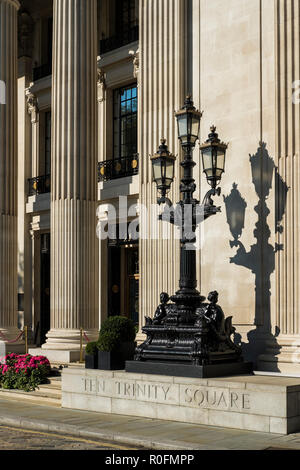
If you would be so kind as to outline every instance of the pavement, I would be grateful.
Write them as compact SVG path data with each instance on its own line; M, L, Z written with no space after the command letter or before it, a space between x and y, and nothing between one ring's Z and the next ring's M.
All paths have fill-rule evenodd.
M50 432L31 430L20 428L16 428L4 425L0 425L0 451L17 451L40 450L44 451L53 450L57 451L68 450L106 450L110 451L131 450L139 450L139 448L131 446L120 445L116 443L112 443L105 441L99 441L99 439L90 439Z
M148 449L171 450L271 450L275 449L300 450L300 433L287 435L282 435L223 428L151 419L59 408L22 402L16 399L0 398L0 425L23 429L50 432L102 441L107 441L115 443L141 447Z

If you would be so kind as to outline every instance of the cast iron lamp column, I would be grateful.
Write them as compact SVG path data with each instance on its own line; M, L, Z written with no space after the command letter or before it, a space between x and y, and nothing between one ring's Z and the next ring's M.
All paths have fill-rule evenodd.
M170 303L168 293L161 293L160 301L153 318L145 317L145 325L142 330L148 338L136 348L135 361L126 361L126 371L143 373L190 377L212 377L242 374L252 372L252 364L243 362L241 347L236 345L231 338L235 330L232 324L232 317L225 318L225 314L218 303L218 291L211 291L207 298L209 303L202 302L204 299L196 289L196 255L195 250L196 228L202 221L220 211L213 203L212 196L221 194L217 186L224 171L225 157L227 145L219 141L215 126L213 126L206 142L200 146L204 171L211 187L201 204L193 196L196 187L193 175L195 163L192 158L192 152L198 138L201 113L194 108L191 98L187 97L183 108L176 113L179 138L184 151L184 158L181 164L183 171L180 187L181 199L174 209L167 195L174 177L173 171L175 158L170 154L164 140L156 154L152 157L153 171L153 178L161 195L157 202L168 204L159 218L177 226L182 230L181 243L180 274L179 290L171 298Z
M180 191L183 196L181 200L178 204L181 209L181 224L182 236L180 242L180 273L179 290L171 298L177 305L189 305L198 306L204 299L196 289L197 285L196 272L196 253L194 245L196 238L195 232L196 228L196 212L199 201L193 198L193 194L196 188L195 181L193 177L193 169L196 164L193 160L192 155L199 133L200 122L202 115L194 106L190 96L185 99L184 107L175 114L177 120L178 130L178 134L184 153L184 159L180 164L183 169L183 177L181 180ZM190 227L187 223L187 215L186 210L189 206L191 210L191 214Z
M196 267L196 249L194 245L196 238L196 228L200 222L220 211L219 207L213 206L212 195L220 195L220 188L216 189L224 170L227 145L219 141L215 126L211 126L211 131L206 142L200 146L202 154L203 169L206 174L207 180L213 189L208 191L202 203L193 197L196 187L193 175L193 169L196 164L193 160L192 155L199 133L200 121L203 114L195 109L191 96L187 96L183 107L175 114L178 126L178 134L184 153L184 158L181 164L184 173L181 180L180 189L182 197L169 217L172 203L166 196L174 179L174 169L175 157L169 152L165 140L163 140L156 154L151 158L153 167L153 178L161 195L157 200L158 204L166 203L169 207L160 216L160 220L168 220L181 229L180 264L180 273L179 290L170 299L177 305L181 323L188 323L192 320L194 309L198 307L204 299L197 290Z

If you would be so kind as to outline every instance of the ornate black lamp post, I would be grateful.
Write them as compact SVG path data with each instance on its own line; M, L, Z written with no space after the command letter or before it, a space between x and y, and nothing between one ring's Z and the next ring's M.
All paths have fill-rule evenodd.
M167 207L160 216L160 220L167 220L181 229L180 252L180 273L179 290L170 299L167 293L161 293L161 302L156 311L153 319L146 317L146 325L142 328L148 339L136 349L135 361L126 362L126 371L135 372L200 377L205 377L249 372L251 365L242 361L240 348L232 342L231 337L235 330L232 326L231 317L226 319L221 308L217 303L219 294L215 291L211 292L208 297L210 304L204 302L205 298L197 291L196 268L196 250L193 244L196 240L196 227L204 220L220 211L213 203L212 196L220 194L220 188L216 189L224 171L227 145L221 142L213 125L206 142L201 145L203 170L211 188L205 196L202 204L192 196L196 188L192 170L196 164L191 157L198 138L202 113L196 110L189 95L182 108L175 113L178 127L178 134L184 153L184 158L180 165L184 168L180 186L181 199L174 208L167 195L174 178L175 157L169 151L164 139L156 154L151 158L153 167L153 179L161 196L157 200L158 204L166 203Z

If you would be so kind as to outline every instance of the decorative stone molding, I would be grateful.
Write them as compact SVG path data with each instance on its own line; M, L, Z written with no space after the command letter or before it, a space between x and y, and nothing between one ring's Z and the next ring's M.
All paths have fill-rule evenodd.
M106 98L106 77L105 73L102 69L98 69L97 76L98 74L97 85L97 101L99 102L103 102Z
M39 232L43 230L49 230L50 228L50 214L49 212L45 214L41 214L37 216L33 216L32 221L30 224L30 228L29 232L32 237L33 237L35 232Z
M31 86L25 90L25 93L27 101L27 110L28 112L31 116L31 120L32 124L37 123L39 118L38 100L37 99L36 95L33 94L31 90Z
M133 74L136 79L138 80L139 78L140 65L139 54L139 49L135 50L137 51L131 50L129 51L129 55L132 57L133 61L134 70Z

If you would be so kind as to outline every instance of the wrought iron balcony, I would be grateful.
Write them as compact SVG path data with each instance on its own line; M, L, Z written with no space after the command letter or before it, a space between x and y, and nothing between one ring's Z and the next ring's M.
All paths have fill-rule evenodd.
M33 69L33 81L36 81L40 79L48 76L52 74L52 65L51 63L47 63L47 64L42 65Z
M139 39L139 29L138 25L114 36L110 37L100 40L100 54L102 54L108 52L126 45Z
M139 158L138 153L130 156L117 158L117 159L108 160L98 163L98 182L105 181L131 176L138 174L139 168Z
M51 175L49 174L47 175L39 176L37 177L28 179L28 196L31 196L40 194L49 193L51 189Z

